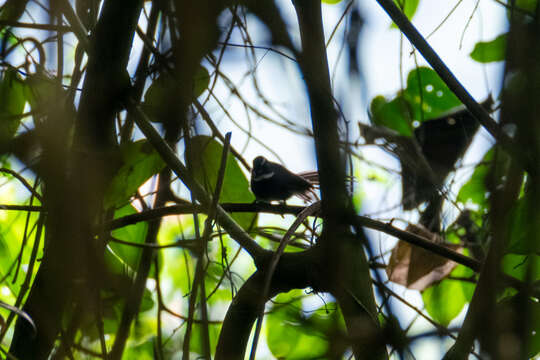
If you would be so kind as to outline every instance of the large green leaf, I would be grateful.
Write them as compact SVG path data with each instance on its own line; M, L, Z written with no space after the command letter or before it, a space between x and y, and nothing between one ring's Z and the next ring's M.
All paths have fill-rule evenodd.
M373 99L370 105L371 118L373 123L389 128L405 136L412 136L413 132L413 122L434 119L454 109L461 104L459 100L450 90L434 70L426 67L420 67L413 70L408 74L407 83L407 87L400 92L393 99L388 100L382 96L378 96Z
M532 14L536 11L537 3L538 0L516 0L515 5L517 7L523 10L527 11Z
M509 216L510 216L508 236L509 238L508 251L514 253L524 254L539 253L540 247L540 211L538 211L538 204L534 199L531 192L526 192L522 198L520 198L511 210Z
M383 126L396 131L401 135L412 137L413 131L411 122L410 109L409 104L401 95L388 102L384 96L377 96L371 101L370 110L373 121L376 125Z
M202 337L202 329L200 324L196 322L193 326L192 338L190 342L190 351L198 354L202 354L203 352L202 346L203 342ZM220 326L216 324L209 324L208 328L209 332L210 346L212 353L214 352L216 348L219 335ZM202 358L200 357L192 356L194 357L189 358Z
M115 238L124 241L136 244L142 244L144 243L148 228L147 222L138 222L138 223L113 230L111 235ZM123 244L115 242L111 242L109 246L120 259L132 269L136 271L142 249L143 248ZM115 211L115 218L121 217L137 213L131 204L129 204Z
M474 290L474 285L468 282L450 279L445 279L436 285L427 289L421 294L428 314L436 321L446 327L461 311L466 303L471 300ZM455 277L461 277L465 278L470 277L474 274L473 271L459 264L452 272L450 276Z
M514 277L521 280L525 281L527 276L528 267L532 268L532 273L530 274L532 281L540 280L540 256L534 255L528 255L514 254L510 253L512 254L507 254L503 257L501 265L502 269L505 273Z
M159 155L146 140L141 140L136 142L123 144L120 149L123 164L120 168L111 182L104 198L104 207L108 208L125 205L138 189L142 185L152 176L156 174L164 168L165 164Z
M476 167L471 177L461 188L457 196L457 201L466 204L470 202L479 206L480 209L487 209L488 205L487 189L487 185L486 181L490 171L494 153L493 148L484 155L482 160Z
M413 111L413 119L419 121L429 120L441 116L446 112L462 104L457 97L451 91L435 71L427 67L419 67L409 73L407 80L407 88L403 94L404 98L408 101Z
M25 85L19 78L16 70L10 68L4 72L3 76L0 81L0 144L6 143L8 141L15 135L21 121L26 101L25 90Z
M485 63L501 61L505 60L505 56L507 33L500 35L491 41L483 42L477 42L473 50L470 54L470 57L476 61L481 63Z
M168 74L162 74L152 82L145 94L144 101L142 105L143 108L153 121L165 123L170 120L171 116L169 108L171 101L179 101L177 89L179 85L175 83L175 78ZM193 77L193 94L194 98L199 96L209 87L210 77L207 69L200 64Z
M330 346L330 336L336 334L338 330L344 330L344 322L342 316L335 303L329 303L306 316L299 299L294 299L291 301L289 294L282 294L275 299L277 303L271 313L267 315L266 319L267 333L267 341L269 349L276 358L283 359L316 359L325 358ZM284 303L288 305L279 305Z
M128 343L122 357L124 359L150 360L155 360L155 344L158 340L154 337L155 338L149 339L139 344L134 344Z
M203 185L210 194L213 194L219 171L223 146L212 138L205 136L196 136L191 141L191 152L194 156L193 167L195 177L198 182ZM249 189L249 183L246 177L240 168L235 158L229 152L219 202L246 203L251 203L256 199ZM246 230L254 225L257 215L250 213L236 213L231 216Z

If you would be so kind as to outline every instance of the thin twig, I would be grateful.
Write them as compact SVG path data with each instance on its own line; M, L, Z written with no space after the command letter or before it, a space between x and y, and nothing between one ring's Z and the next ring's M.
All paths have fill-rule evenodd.
M312 216L319 213L321 209L321 202L318 201L307 207L301 212L283 237L276 251L274 252L268 268L265 270L266 274L265 275L263 291L261 295L259 314L257 321L250 354L250 360L255 360L255 356L259 337L261 331L264 314L265 303L269 293L271 281L280 258L296 230L304 221L308 216Z

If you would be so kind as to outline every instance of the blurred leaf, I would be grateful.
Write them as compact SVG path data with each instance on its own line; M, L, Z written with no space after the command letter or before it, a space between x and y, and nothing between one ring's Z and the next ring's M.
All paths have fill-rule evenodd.
M199 354L203 354L202 347L203 342L202 339L202 329L200 323L194 323L193 326L192 338L190 342L190 351ZM211 353L214 354L219 336L220 325L214 324L209 324L208 328L209 332ZM191 358L199 358L195 356Z
M281 359L303 359L326 358L330 347L330 341L334 340L333 336L339 336L340 332L344 329L344 322L341 313L339 312L335 303L329 303L313 312L306 315L302 307L301 301L298 299L291 302L282 300L279 296L275 299L278 304L274 305L274 309L266 316L267 336L267 341L269 348L274 356ZM288 303L285 305L280 305L280 303ZM340 341L333 341L336 344Z
M531 277L532 281L540 280L540 256L534 255L528 255L526 256L518 254L508 254L503 257L501 266L503 271L507 274L512 276L520 280L525 281L528 266L531 266L532 271Z
M403 93L403 97L408 101L413 113L413 119L419 121L423 121L436 118L453 109L461 105L460 101L446 85L435 71L427 67L420 67L409 72L407 80L407 88Z
M213 194L218 175L223 147L220 143L207 136L196 136L191 141L191 152L196 157L192 163L195 179L211 194ZM220 202L242 203L251 203L256 199L249 189L249 183L246 177L240 168L235 158L229 153L227 158L227 162L220 199ZM247 213L235 213L231 215L246 231L255 224L257 214Z
M422 248L411 245L403 241L398 241L397 245L392 251L390 259L386 270L389 280L407 287L407 288L421 291L432 285L433 283L438 282L448 276L457 265L456 263ZM435 242L440 241L440 238L426 229L418 225L410 226L406 229L413 233L424 237ZM462 252L462 246L457 244L440 244L454 251Z
M23 14L27 4L29 0L6 0L4 4L0 8L0 20L17 21Z
M144 110L150 117L153 121L158 122L165 123L175 115L170 113L169 105L172 101L179 100L178 89L178 85L175 81L175 78L167 74L162 74L151 83L146 92L142 106ZM209 87L210 77L207 69L200 64L193 77L193 94L194 98L199 96Z
M149 289L145 288L144 290L142 299L141 304L139 309L139 313L145 312L151 310L154 306L155 303L153 297L152 293Z
M26 86L25 89L27 98L33 112L42 113L49 112L51 103L60 104L60 96L67 94L65 90L59 88L58 83L56 80L40 73L28 75L25 82Z
M482 209L487 209L489 204L487 195L488 191L486 185L487 176L489 175L494 155L494 149L491 149L486 153L481 161L476 167L471 177L461 188L457 196L457 201L467 205L469 201L477 205Z
M505 60L505 55L507 34L502 34L497 37L493 40L486 42L480 42L476 43L474 48L472 52L470 53L470 57L474 60L481 63L485 63L501 61Z
M470 302L475 288L475 284L466 281L449 279L446 279L422 292L422 296L427 312L433 319L444 326L448 326L451 321L460 313L466 303ZM474 275L473 271L459 264L451 273L451 277L470 278Z
M209 74L207 69L201 65L199 65L199 67L195 73L194 78L194 91L193 96L196 97L200 96L208 87L209 86L210 78Z
M411 20L415 13L417 9L419 2L419 0L394 0L395 4L400 8L407 17L410 21ZM392 23L391 27L396 29L398 28L396 24Z
M4 144L13 138L20 124L26 101L25 90L25 84L20 79L17 74L17 70L10 68L3 73L3 77L0 81L0 144Z
M331 4L331 5L336 4L342 1L343 0L322 0L322 3Z
M520 334L527 334L525 345L527 345L527 359L533 359L540 351L540 303L530 298L524 298L522 295L518 294L513 296L505 298L498 302L496 311L499 317L505 320L505 329L510 333L515 331ZM526 320L522 316L527 316Z
M440 78L434 70L426 67L420 67L409 72L407 80L407 87L402 91L393 99L389 101L382 96L378 96L373 99L370 105L370 112L372 116L372 122L377 125L384 126L397 132L401 135L413 137L413 121L424 121L437 118L442 116L449 112L454 111L461 103Z
M137 244L143 244L145 240L148 228L147 222L138 222L138 223L113 230L112 232L112 236L117 239ZM123 260L134 272L137 268L142 250L142 248L123 244L115 242L110 242L109 246L119 258ZM129 204L115 211L115 218L118 218L137 213L136 209L130 204Z
M147 141L143 140L121 144L120 151L123 164L111 182L104 198L104 207L108 208L125 205L136 192L145 182L164 168L165 164L159 155Z
M525 254L540 253L540 213L538 210L538 204L533 197L532 190L524 194L514 205L510 211L508 233L509 241L507 251L512 253Z
M129 344L127 345L122 357L124 359L153 360L155 359L154 353L154 349L156 338L154 337L140 344L136 345Z
M377 125L386 127L396 131L401 135L411 137L413 133L410 117L410 109L407 101L403 97L399 96L388 102L383 96L377 96L371 101L370 110L372 116L373 122Z
M527 11L532 14L534 14L536 10L537 4L537 0L516 0L515 5L517 7L523 10Z

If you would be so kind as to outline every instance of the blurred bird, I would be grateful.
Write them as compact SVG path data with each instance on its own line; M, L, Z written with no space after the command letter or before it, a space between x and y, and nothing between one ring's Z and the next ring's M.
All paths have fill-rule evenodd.
M253 160L253 166L251 174L251 190L258 201L270 202L273 201L280 201L284 202L292 196L295 195L307 202L319 199L314 191L315 186L318 185L318 174L315 172L310 172L295 174L291 172L281 165L270 161L260 155Z

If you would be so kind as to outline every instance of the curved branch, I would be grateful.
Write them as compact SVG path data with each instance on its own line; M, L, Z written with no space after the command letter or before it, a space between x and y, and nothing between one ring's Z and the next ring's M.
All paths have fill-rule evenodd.
M215 355L215 360L244 359L245 353L252 327L258 315L261 302L265 303L277 294L295 289L302 289L308 287L321 290L317 281L320 266L319 261L321 253L319 248L313 248L301 253L287 253L283 254L277 266L266 297L261 299L262 294L265 287L265 272L257 271L241 287L228 310L223 323Z

